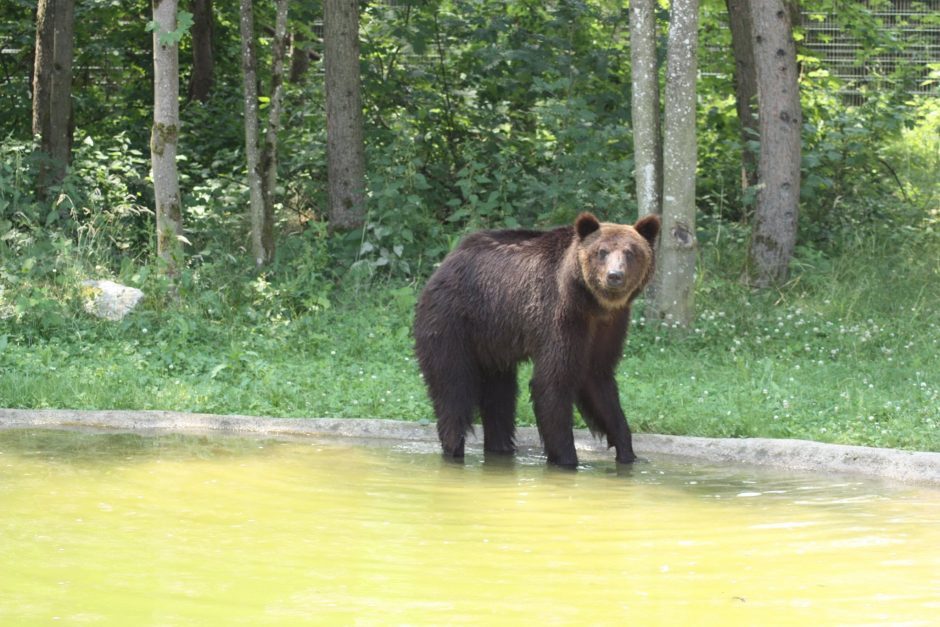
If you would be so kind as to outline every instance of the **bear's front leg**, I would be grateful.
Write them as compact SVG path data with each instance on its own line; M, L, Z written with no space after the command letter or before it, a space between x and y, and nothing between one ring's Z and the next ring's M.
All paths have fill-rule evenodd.
M531 391L538 430L543 443L548 462L562 467L575 468L578 463L573 434L573 411L574 393L570 386L548 379L537 366L531 384Z
M637 459L632 447L632 435L620 403L618 390L613 374L587 379L578 395L579 408L586 414L585 418L596 430L606 434L609 448L615 448L617 463L632 463Z

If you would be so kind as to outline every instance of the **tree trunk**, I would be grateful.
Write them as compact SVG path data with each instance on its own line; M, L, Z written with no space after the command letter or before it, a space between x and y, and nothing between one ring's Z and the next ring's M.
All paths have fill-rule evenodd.
M652 308L652 317L668 324L687 326L693 318L693 295L696 249L695 225L696 131L696 104L698 0L673 0L671 10L667 54L663 162L663 192L662 227L656 262L659 267L660 281Z
M365 219L364 193L365 187L365 165L363 135L363 118L360 88L358 23L358 0L324 0L324 56L326 79L327 153L330 225L332 229L345 230L361 227Z
M51 80L53 68L54 24L55 0L39 0L36 15L36 35L34 59L32 118L32 134L39 138L44 150L46 139L49 135L49 124L51 93Z
M757 152L753 147L759 136L758 122L756 108L757 87L751 33L750 0L725 0L729 16L729 24L732 37L732 47L735 64L734 80L742 150L742 164L741 177L742 191L757 184Z
M50 186L61 183L71 160L72 108L71 93L74 35L74 0L40 0L37 9L37 26L33 88L32 130L40 139L40 149L47 157L40 167L38 183L40 197L46 197Z
M212 12L212 0L191 0L190 7L193 14L192 37L193 65L188 88L188 99L207 102L214 80L214 69L213 40L214 24Z
M308 70L310 65L310 52L306 47L306 38L303 31L296 31L293 35L291 49L291 62L289 76L289 82L293 84L299 83Z
M287 22L288 0L277 0L276 9L276 22L272 56L271 87L268 112L269 114L261 156L263 211L263 220L261 232L261 242L264 253L265 264L273 260L275 247L273 226L274 222L274 204L277 181L277 133L279 127L283 89L284 62L288 44Z
M632 101L631 113L633 129L636 197L639 217L649 214L662 215L662 143L660 121L660 101L659 78L656 45L656 0L632 0L630 7L630 37L631 59ZM654 301L660 279L658 267L645 292L648 301Z
M176 158L179 133L179 85L178 42L161 43L160 36L177 29L177 0L153 0L154 100L154 121L151 140L151 153L156 209L157 252L164 265L164 272L171 277L176 276L183 263L183 233L180 196Z
M71 98L73 63L74 29L74 0L56 0L56 13L54 21L55 40L51 86L50 119L50 154L57 168L54 172L53 178L55 182L60 182L64 178L66 167L71 161L72 127L72 103Z
M242 61L244 84L244 119L248 184L249 190L249 212L251 228L251 243L253 259L257 267L263 266L269 259L263 236L264 226L264 199L259 141L259 115L255 48L253 34L254 29L252 0L241 0L240 26L242 43Z
M763 288L786 281L796 241L800 187L800 135L802 125L794 40L792 34L790 7L780 0L768 0L751 5L752 40L757 78L760 144L758 171L759 186L749 251L750 273L753 284Z
M630 34L632 81L632 115L634 139L636 191L639 217L649 214L661 215L662 167L662 153L660 119L660 104L656 44L655 0L632 0L630 12Z

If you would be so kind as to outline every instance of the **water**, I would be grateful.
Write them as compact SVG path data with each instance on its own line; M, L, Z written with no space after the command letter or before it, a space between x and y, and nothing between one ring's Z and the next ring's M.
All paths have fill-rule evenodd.
M213 436L154 436L13 430L0 432L0 624L218 625L241 624L624 624L630 620L650 624L935 624L940 613L940 491L828 476L761 472L756 470L656 460L619 471L608 459L588 464L577 473L549 470L535 454L491 462L471 455L464 467L445 463L434 451L411 445L383 447L310 440L277 441Z

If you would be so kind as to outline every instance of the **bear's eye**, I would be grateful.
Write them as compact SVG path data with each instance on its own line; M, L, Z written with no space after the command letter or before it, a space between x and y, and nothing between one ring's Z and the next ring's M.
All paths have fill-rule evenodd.
M609 252L609 251L605 249L601 249L598 251L598 255L599 259L604 260L608 256Z

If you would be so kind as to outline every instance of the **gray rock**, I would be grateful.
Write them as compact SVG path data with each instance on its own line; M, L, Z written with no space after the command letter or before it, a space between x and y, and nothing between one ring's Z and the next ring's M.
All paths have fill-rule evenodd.
M137 288L125 286L108 280L84 280L81 285L85 288L83 292L86 296L84 307L87 312L100 318L115 321L119 321L132 311L145 294Z

